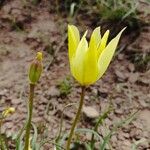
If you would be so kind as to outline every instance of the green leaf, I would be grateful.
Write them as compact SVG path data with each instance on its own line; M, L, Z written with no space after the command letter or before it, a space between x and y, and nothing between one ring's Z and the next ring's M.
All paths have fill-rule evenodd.
M138 145L145 142L146 140L147 139L143 138L139 140L134 142L134 144L132 144L132 146L131 150L137 150Z
M82 132L85 133L87 132L93 134L100 140L102 140L102 137L96 132L92 129L83 128L79 128L75 130L75 132L80 133Z
M33 150L37 150L36 147L36 143L38 135L37 128L33 122L32 124L34 132L32 140L32 148Z
M92 146L88 143L85 143L86 150L92 150L91 147Z
M98 141L104 140L102 138L98 133L91 129L83 128L77 128L79 129L75 129L75 133L86 133L87 132L95 135L95 137L96 137L100 140ZM69 133L65 133L67 134L64 134L62 138L60 139L59 144L61 147L64 143L66 138L68 137Z
M55 146L62 148L59 150L65 150L63 147L58 144L54 142L52 141L54 140L47 139L43 141L42 141L39 146L40 149L44 144L49 143L54 144L52 145L57 145Z
M127 118L125 119L120 121L119 123L115 124L111 131L103 138L104 140L102 144L101 146L100 144L100 150L105 150L105 148L109 141L111 137L117 130L119 128L130 123L136 116L139 111L136 111L136 112L132 114Z

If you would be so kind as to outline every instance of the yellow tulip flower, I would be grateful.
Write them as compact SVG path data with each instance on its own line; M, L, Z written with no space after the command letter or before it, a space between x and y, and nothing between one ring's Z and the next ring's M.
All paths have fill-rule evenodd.
M94 83L95 82L100 78L101 78L107 69L113 56L118 44L121 35L125 28L122 29L115 38L113 38L107 45L107 42L109 34L109 30L106 31L102 38L101 39L100 31L100 27L97 27L93 32L90 39L89 46L86 37L87 31L86 31L81 39L80 40L80 35L78 30L76 26L72 25L68 25L68 40L69 56L70 66L71 72L74 78L83 86L89 85Z

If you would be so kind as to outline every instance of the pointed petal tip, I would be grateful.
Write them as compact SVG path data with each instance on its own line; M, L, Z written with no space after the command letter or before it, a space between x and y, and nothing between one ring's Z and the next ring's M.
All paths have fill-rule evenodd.
M100 26L99 26L94 29L100 30Z
M96 27L93 31L94 32L100 32L100 26Z
M127 26L122 29L124 30L128 27Z
M68 24L68 30L71 30L71 25Z
M110 30L107 30L106 33L110 33Z
M120 37L122 33L126 30L127 27L124 27L117 35L114 39L118 37L119 36Z
M125 27L119 32L121 33L126 30L127 27Z
M110 32L110 30L108 30L104 33L103 37L104 35L107 36L109 36ZM109 37L107 37L107 38L108 38Z
M88 32L88 31L87 29L84 33L83 38L85 38Z
M68 24L68 28L72 27L70 26L72 25Z

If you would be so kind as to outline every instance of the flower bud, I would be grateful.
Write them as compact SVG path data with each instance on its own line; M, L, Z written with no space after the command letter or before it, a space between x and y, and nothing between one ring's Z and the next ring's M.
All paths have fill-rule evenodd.
M2 117L5 118L9 116L10 115L15 112L15 108L11 107L7 108L2 112Z
M36 58L33 60L30 66L29 71L29 79L31 84L36 84L38 81L41 75L43 68L42 61L43 57L42 59L42 53L41 52L37 52Z

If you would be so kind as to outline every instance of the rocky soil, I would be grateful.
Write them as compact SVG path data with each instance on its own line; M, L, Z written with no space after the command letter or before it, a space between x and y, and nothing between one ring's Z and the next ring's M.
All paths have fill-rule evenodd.
M17 0L5 1L0 10L0 111L9 106L12 106L16 108L16 112L11 117L7 118L2 128L2 133L6 132L8 136L10 135L22 127L25 121L27 112L26 104L28 95L28 67L36 53L39 50L43 51L44 57L43 63L44 67L43 73L39 83L36 88L36 94L34 104L34 110L33 121L39 129L40 134L54 139L59 127L59 122L62 111L65 106L70 103L79 103L80 91L79 86L70 75L67 51L67 44L65 34L62 36L67 28L66 23L62 24L59 17L55 13L51 13L48 6L45 3L36 7L32 6L27 6L24 2ZM138 114L134 120L128 125L120 129L117 133L113 135L110 142L113 150L131 150L133 145L139 143L137 150L150 150L150 96L150 72L148 63L141 61L150 54L150 26L143 26L139 35L131 44L126 46L123 50L118 51L106 74L94 85L87 88L83 113L79 127L86 127L91 128L96 117L106 110L110 102L113 104L114 109L105 121L104 127L99 128L99 132L103 137L106 133L106 127L110 128L113 124L121 119L125 118L135 111L139 110ZM63 130L69 130L72 120L76 111L75 107L69 107L64 113L64 125ZM128 44L128 35L133 33L126 33L122 39L121 45L125 45L126 41ZM59 88L64 84L61 82L69 83L70 87L66 90ZM84 136L88 139L89 135ZM67 91L67 95L63 93ZM44 150L48 149L46 146ZM42 130L44 126L45 130Z

